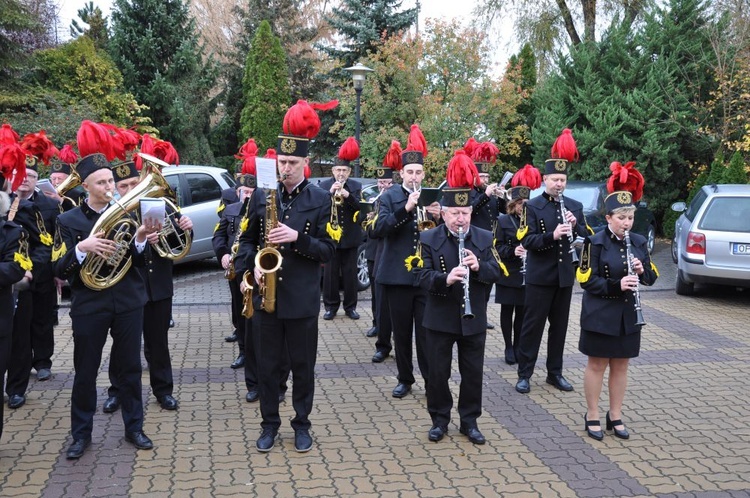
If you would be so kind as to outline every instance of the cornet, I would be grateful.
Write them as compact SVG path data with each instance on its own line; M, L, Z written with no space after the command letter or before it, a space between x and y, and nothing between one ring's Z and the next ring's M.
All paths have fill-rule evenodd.
M417 212L417 225L418 231L425 231L436 227L436 223L428 218L426 208L421 205L421 198L416 208ZM413 191L421 195L421 183L418 183L415 181L412 182Z
M336 192L333 196L333 200L334 206L339 206L343 205L344 199L342 192L343 190L343 185L346 180L343 174L336 176L334 176L335 180L342 185Z

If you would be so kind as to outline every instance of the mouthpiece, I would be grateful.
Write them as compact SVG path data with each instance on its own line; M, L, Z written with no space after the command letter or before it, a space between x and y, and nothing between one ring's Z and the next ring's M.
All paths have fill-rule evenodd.
M113 193L108 191L105 194L106 197L111 199L112 197L113 199Z

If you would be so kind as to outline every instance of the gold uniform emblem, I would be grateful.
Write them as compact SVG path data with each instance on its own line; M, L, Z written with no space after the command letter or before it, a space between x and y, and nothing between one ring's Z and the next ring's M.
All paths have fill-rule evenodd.
M378 168L376 171L376 175L379 177L383 177L385 174L385 170L381 168Z
M294 152L297 148L296 143L293 139L287 138L281 139L280 148L281 152L286 154L290 154Z
M34 156L30 155L27 155L25 161L26 168L27 167L32 167L36 164L37 160Z
M403 154L403 165L421 163L421 158L422 154L420 152L412 151L408 151Z
M554 164L554 166L556 171L564 172L566 169L567 162L564 160L556 160Z
M130 168L126 165L128 164L120 164L116 169L116 173L119 179L123 179L127 177L130 171Z
M619 203L625 205L627 204L631 204L632 200L632 195L630 192L624 191L623 192L619 192L617 196L617 199Z
M520 186L522 187L519 187L519 198L524 199L529 199L530 194L530 190L529 187L524 186Z
M98 168L105 168L109 167L109 164L105 156L102 154L97 153L93 155L92 160L93 164Z
M55 171L61 171L62 169L62 164L57 162L52 165L52 170Z
M454 199L456 207L457 206L464 207L468 205L469 194L466 192L462 192L460 193L456 193Z

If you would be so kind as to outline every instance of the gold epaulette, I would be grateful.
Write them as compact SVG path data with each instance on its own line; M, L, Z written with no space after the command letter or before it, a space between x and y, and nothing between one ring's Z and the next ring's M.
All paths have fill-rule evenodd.
M576 271L576 278L578 282L582 284L587 282L591 275L592 271L590 258L591 244L590 240L587 238L585 241L580 260L579 268Z
M217 232L220 226L220 222L216 222L218 223L216 224L213 231L214 233Z
M656 275L657 279L659 277L659 273L657 268L655 264L654 264L652 260L650 263L651 270L652 269Z
M226 207L224 203L220 202L220 203L216 210L217 214L220 214L224 209Z

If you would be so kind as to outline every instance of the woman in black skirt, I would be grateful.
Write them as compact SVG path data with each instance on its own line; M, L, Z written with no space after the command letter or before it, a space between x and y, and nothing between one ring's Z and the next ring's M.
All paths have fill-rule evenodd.
M500 324L505 344L505 362L511 365L516 363L515 349L523 323L525 293L524 288L524 260L526 251L521 245L521 240L526 231L525 226L524 204L529 198L530 188L523 186L512 187L509 192L510 200L506 207L507 214L501 214L498 218L497 247L500 257L508 272L508 276L501 278L496 287L495 302L501 304L501 319Z
M601 428L598 403L602 388L605 370L609 367L609 410L606 416L607 430L614 430L614 436L628 440L629 434L620 418L627 384L627 372L629 359L638 356L640 347L640 329L634 303L639 284L652 285L657 277L656 267L650 261L646 238L637 234L629 234L631 245L627 247L625 234L633 225L635 208L631 192L621 191L610 194L605 201L607 228L586 239L577 276L584 291L582 305L579 350L589 357L584 376L584 389L587 405L587 412L584 417L586 431L590 437L601 441L604 434ZM633 256L628 264L628 254Z

